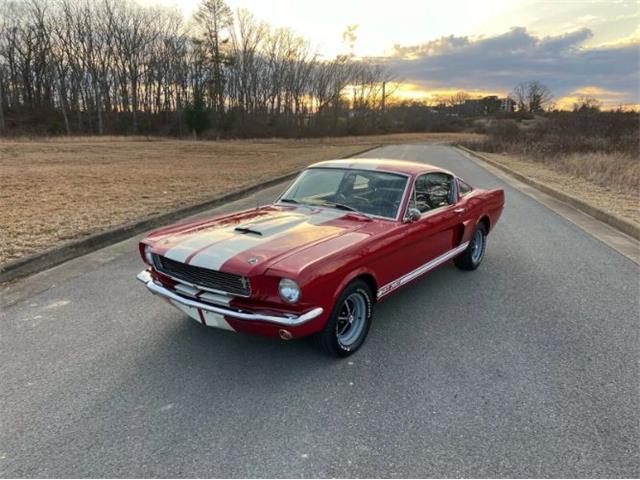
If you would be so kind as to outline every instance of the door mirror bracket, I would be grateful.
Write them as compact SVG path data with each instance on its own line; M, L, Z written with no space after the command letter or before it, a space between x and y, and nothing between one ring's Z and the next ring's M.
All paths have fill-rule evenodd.
M405 216L404 221L406 223L412 223L419 220L421 217L421 213L419 209L415 208L409 208Z

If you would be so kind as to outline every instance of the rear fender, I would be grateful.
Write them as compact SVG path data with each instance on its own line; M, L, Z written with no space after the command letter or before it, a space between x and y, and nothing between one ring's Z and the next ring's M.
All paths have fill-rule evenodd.
M478 224L486 217L489 221L489 229L492 230L495 226L502 212L504 201L504 191L501 189L493 189L482 192L482 204L479 208L473 209L463 223L464 231L461 242L462 243L470 240Z
M489 219L490 223L490 229L492 230L497 223L502 213L504 206L504 202L505 198L503 189L494 189L489 191L489 198L486 214Z

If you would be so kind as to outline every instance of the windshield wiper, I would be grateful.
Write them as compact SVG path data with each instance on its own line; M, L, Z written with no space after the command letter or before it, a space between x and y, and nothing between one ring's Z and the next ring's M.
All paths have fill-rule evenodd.
M311 209L314 208L309 205L305 203L299 201L292 198L281 198L275 203L288 203L297 205Z
M339 209L353 212L364 216L368 218L372 218L369 215L356 209L352 207L347 205L329 201L322 201L324 202L319 202L320 205L326 205L335 208Z
M280 198L278 202L295 204L307 207L312 208L310 205L326 206L342 210L349 211L359 214L366 217L370 219L371 217L367 214L347 205L329 201L325 200L321 201L306 202L302 203L295 199L291 198Z
M356 212L358 212L358 210L354 208L347 205L328 201L324 201L320 204L330 206L338 209Z

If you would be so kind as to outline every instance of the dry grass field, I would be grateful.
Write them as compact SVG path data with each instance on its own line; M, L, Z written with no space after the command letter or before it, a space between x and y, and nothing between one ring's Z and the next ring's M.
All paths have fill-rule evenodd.
M171 139L118 137L94 137L0 140L0 264L49 248L66 241L174 209L205 201L221 194L293 171L316 161L344 156L374 145L420 141L442 142L473 141L481 137L473 134L402 134L396 135L293 140L188 141Z
M594 153L558 155L546 160L511 154L482 153L496 162L500 163L532 179L537 180L589 203L624 218L640 223L640 192L638 188L640 181L640 163L637 158L620 154Z

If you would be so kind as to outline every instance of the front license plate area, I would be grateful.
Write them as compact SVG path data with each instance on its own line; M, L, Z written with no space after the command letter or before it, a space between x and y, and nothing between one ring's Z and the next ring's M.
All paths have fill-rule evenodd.
M217 328L234 331L227 321L225 320L223 316L216 313L204 311L204 310L184 305L182 303L171 300L169 300L171 304L197 322L209 327Z

